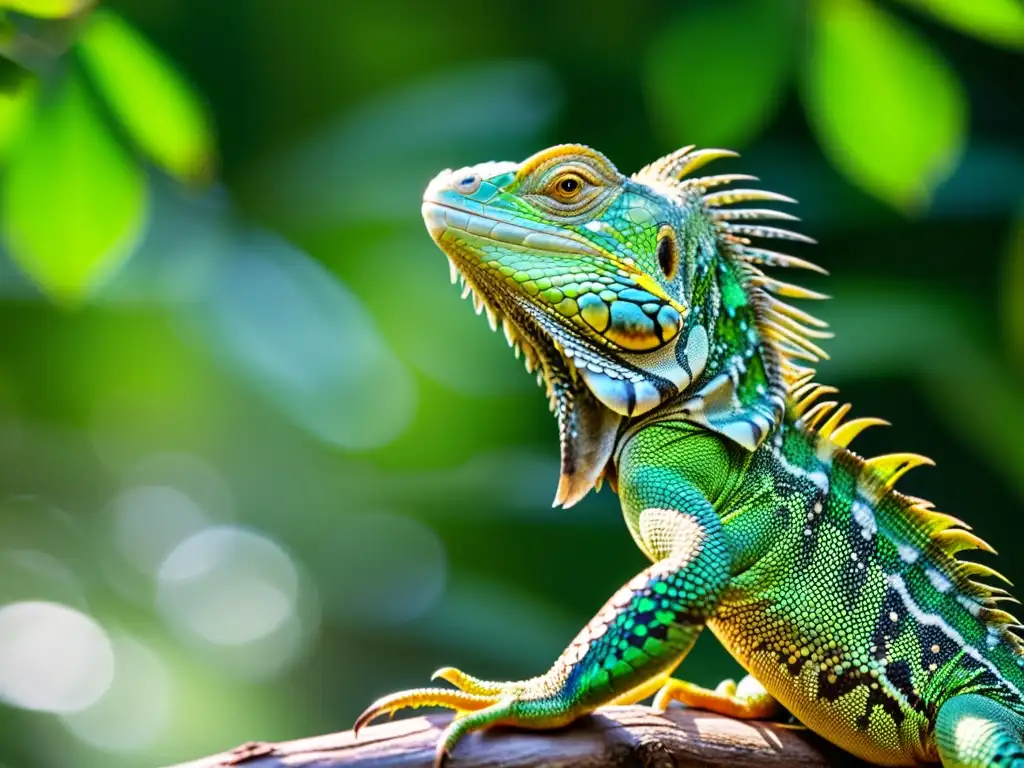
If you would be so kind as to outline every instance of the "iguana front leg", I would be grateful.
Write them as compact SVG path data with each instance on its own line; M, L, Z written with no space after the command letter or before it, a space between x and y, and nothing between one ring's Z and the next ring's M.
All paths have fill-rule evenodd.
M545 675L512 684L482 681L446 667L439 675L463 690L419 689L387 696L371 706L357 721L356 730L377 717L406 707L439 706L455 709L456 717L443 734L437 749L438 765L465 734L493 725L508 725L536 729L560 727L606 703L639 699L654 692L690 649L715 607L729 577L729 558L719 519L706 498L676 472L668 483L663 470L653 469L660 477L638 478L637 493L648 503L644 529L648 538L645 549L658 555L657 561L622 587L584 628Z

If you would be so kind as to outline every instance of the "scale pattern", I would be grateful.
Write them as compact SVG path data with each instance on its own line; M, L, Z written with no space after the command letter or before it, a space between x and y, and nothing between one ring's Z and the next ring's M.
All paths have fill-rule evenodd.
M560 145L519 163L489 163L439 174L424 194L423 215L430 234L449 260L453 278L544 384L559 425L561 476L554 504L569 507L606 480L619 493L628 530L652 564L615 594L545 674L521 682L484 681L448 666L435 674L454 687L403 691L375 701L355 726L407 707L445 706L457 713L437 747L441 763L465 734L497 723L539 729L564 725L603 704L654 698L655 708L676 701L740 717L768 717L782 704L817 733L861 757L889 766L939 762L948 767L1024 765L1024 656L1015 618L999 606L1010 598L991 567L958 558L962 549L992 550L959 520L895 489L898 478L928 458L905 452L864 459L847 447L859 433L883 420L847 417L851 407L826 398L837 390L814 381L813 365L827 355L817 342L830 336L824 323L788 301L826 297L767 274L776 268L822 271L809 261L753 244L756 239L810 241L800 234L761 222L795 218L770 208L736 208L737 202L794 202L776 193L734 185L755 179L741 174L691 176L710 161L735 155L727 150L683 148L626 178L603 155L582 145ZM670 677L706 625L751 675L709 690Z

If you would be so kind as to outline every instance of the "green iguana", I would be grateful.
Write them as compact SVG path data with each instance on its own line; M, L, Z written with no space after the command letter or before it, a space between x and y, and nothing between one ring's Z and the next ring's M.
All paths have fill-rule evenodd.
M1024 650L1014 617L997 606L1009 593L981 580L1002 577L988 566L957 559L961 549L992 549L955 518L893 488L900 475L930 460L908 452L863 459L846 447L858 433L882 419L846 419L850 406L819 399L837 390L812 381L826 324L782 300L825 297L767 275L766 268L820 269L808 261L750 244L752 237L807 241L806 237L759 222L793 217L771 209L729 207L747 201L794 202L781 194L726 186L754 178L736 173L690 178L692 171L733 152L687 147L625 178L602 154L580 145L550 147L520 163L487 163L437 175L425 193L422 211L428 230L477 305L546 383L561 437L561 476L554 504L569 507L606 479L619 494L629 532L652 563L612 597L544 675L520 682L487 682L448 667L435 674L455 686L399 692L376 701L358 720L355 728L405 707L442 706L457 711L437 747L438 764L467 733L497 724L539 729L563 726L604 704L636 702L652 694L658 710L673 701L741 718L767 718L782 704L810 729L859 757L884 765L1024 766ZM670 677L706 624L749 674L738 685L728 680L711 691Z

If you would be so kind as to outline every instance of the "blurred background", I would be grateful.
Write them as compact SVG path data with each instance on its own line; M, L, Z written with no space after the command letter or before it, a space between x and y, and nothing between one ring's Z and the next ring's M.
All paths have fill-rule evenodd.
M550 510L558 469L555 425L533 380L448 283L448 268L419 221L420 192L437 170L490 159L520 159L554 142L590 143L628 172L684 144L733 147L744 153L714 170L756 173L767 188L795 196L815 247L793 249L830 269L832 277L802 281L837 297L819 309L838 334L820 378L839 385L859 415L882 416L895 424L858 439L863 454L907 450L929 453L939 468L915 471L900 486L964 518L1004 553L996 565L1017 582L1024 575L1024 139L1024 11L1017 0L758 0L519 3L283 0L0 0L0 766L156 766L227 748L247 739L279 740L343 729L377 695L426 682L433 669L450 663L487 678L513 679L541 673L613 590L644 566L607 489L568 511ZM686 677L707 685L740 671L708 633L682 668Z

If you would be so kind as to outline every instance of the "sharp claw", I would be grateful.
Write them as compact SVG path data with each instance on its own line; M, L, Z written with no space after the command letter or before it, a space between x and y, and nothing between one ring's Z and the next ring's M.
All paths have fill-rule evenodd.
M354 735L358 736L359 731L374 720L384 715L392 716L400 709L426 707L444 707L454 710L457 717L462 714L479 710L496 703L496 697L478 695L457 690L438 688L423 688L392 694L378 699L357 718L352 728Z
M431 676L430 680L442 679L456 686L458 684L451 678L455 677L457 679L463 675L458 669L450 666L437 669Z
M380 717L386 715L391 719L396 711L406 706L414 707L417 706L425 706L422 704L404 704L397 701L393 702L391 700L397 698L397 695L380 698L372 704L357 718L352 727L353 736L357 738L361 729Z
M449 754L444 742L438 743L435 753L435 756L433 764L433 768L443 768L448 759Z
M376 703L365 710L357 718L352 727L353 737L358 738L359 731L375 719L379 713L377 710Z

